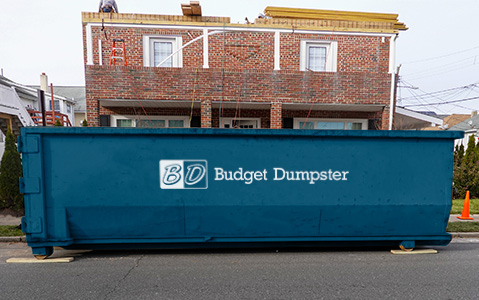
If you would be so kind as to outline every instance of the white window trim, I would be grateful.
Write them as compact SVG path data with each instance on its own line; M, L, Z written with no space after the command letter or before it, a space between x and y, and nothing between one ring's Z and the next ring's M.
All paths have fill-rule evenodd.
M155 41L172 42L173 45L172 50L173 53L178 52L172 56L173 66L179 68L183 67L183 58L182 51L177 51L182 45L182 37L180 36L151 35L143 35L143 65L146 67L157 67L152 64L151 54L152 56L152 42Z
M224 125L227 124L231 124L231 121L235 120L244 121L255 121L257 122L257 126L256 129L262 128L261 127L261 118L222 118L221 121L221 125L220 123L221 128L225 128Z
M168 121L173 120L180 120L184 121L184 125L186 125L182 128L189 128L190 126L190 120L188 116L150 116L146 117L146 116L124 115L111 115L111 121L110 126L113 127L117 127L116 121L119 120L132 120L132 127L136 127L138 118L139 119L144 120L165 120L165 128L169 128L168 125Z
M301 129L299 124L301 123L299 122L305 122L306 120L309 122L343 122L344 124L344 130L348 130L347 125L347 123L351 122L354 123L361 123L362 125L362 129L360 130L368 130L368 119L342 119L322 118L294 118L294 129ZM314 128L317 130L319 129Z
M326 62L325 71L321 72L337 72L337 59L338 45L337 41L310 40L301 40L300 45L300 71L310 71L307 67L308 63L308 47L314 45L327 47Z

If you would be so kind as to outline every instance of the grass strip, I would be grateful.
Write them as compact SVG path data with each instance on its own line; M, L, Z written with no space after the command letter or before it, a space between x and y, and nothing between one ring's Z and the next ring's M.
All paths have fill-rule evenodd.
M0 225L0 236L5 237L18 236L22 236L24 235L22 231L20 229L16 229L16 226L2 225Z
M451 214L461 214L462 212L463 207L464 203L464 199L453 199L452 202ZM470 214L479 214L479 199L470 199Z
M449 222L446 231L449 232L479 232L479 222Z

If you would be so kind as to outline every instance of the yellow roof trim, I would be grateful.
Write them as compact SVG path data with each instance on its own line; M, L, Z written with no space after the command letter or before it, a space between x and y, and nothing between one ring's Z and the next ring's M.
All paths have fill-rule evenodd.
M269 12L278 14L283 13L289 13L312 14L325 15L346 16L350 16L354 15L373 18L378 18L388 20L397 20L399 14L379 13L347 11L326 10L314 9L289 8L281 7L273 7L269 6L265 8L265 12Z
M300 19L323 20L346 21L361 22L388 23L393 24L395 29L400 30L408 30L405 24L398 21L398 14L376 13L362 12L342 11L309 9L274 7L267 7L264 11L266 16L273 18L292 19Z
M83 23L102 21L102 20L106 23L119 23L142 24L161 24L165 21L173 22L198 23L229 23L231 22L229 17L213 17L203 16L163 15L141 14L112 13L114 14L106 13L82 12L82 19Z
M206 17L184 16L162 15L124 14L112 14L110 20L110 14L86 12L82 12L82 24L93 23L102 23L109 24L164 25L202 26L209 27L244 28L279 29L300 30L350 32L379 33L397 33L398 31L392 23L376 22L337 21L333 20L326 21L322 20L294 19L282 19L278 18L268 19L256 19L255 23L245 24L230 23L230 17Z

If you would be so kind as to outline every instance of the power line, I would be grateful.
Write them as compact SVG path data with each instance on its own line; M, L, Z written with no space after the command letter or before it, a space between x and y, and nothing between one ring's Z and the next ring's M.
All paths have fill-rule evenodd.
M427 107L431 105L429 103L425 102L422 101L421 97L419 97L415 91L411 90L409 90L410 94L412 94L415 98L420 104L416 106L422 106L420 107L429 108ZM439 108L440 107L435 106L435 110L436 109L442 113L446 113ZM425 91L419 90L423 92Z
M422 94L419 95L402 98L401 99L402 101L407 100L412 98L416 99L416 96L423 98L427 96L432 96L449 92L453 92L457 91L462 92L462 91L472 89L479 86L479 82L478 82L467 85L448 89L432 92L426 92ZM413 85L401 79L401 83L402 81L410 86L414 86Z
M462 53L470 51L477 49L479 49L479 46L477 46L472 48L471 48L448 54L435 57L420 60L405 62L401 63L404 64L409 64L421 62L429 61L446 57Z
M404 107L411 107L418 106L423 107L434 106L436 109L441 110L437 106L445 104L451 104L454 106L460 106L454 103L473 100L479 98L478 96L473 97L469 97L472 92L479 86L479 82L475 83L464 86L457 87L429 93L419 89L424 94L418 95L412 91L408 90L412 96L412 97L401 98L401 102L408 99L415 98L413 99L421 104L403 104ZM446 101L442 97L446 96L449 99L458 97L458 95L466 93L465 97L461 99ZM434 98L440 100L440 102L429 103L424 100L429 98ZM412 84L406 81L401 78L401 82L406 84L412 86Z
M470 67L477 65L474 63L472 64L470 64L459 66L455 68L450 69L446 69L443 71L435 73L420 75L415 75L417 76L412 75L411 77L416 80L419 79L436 76L449 73L454 71Z
M409 77L422 76L421 74L435 72L441 72L446 71L449 69L455 69L465 67L472 65L475 65L477 60L477 55L473 56L472 56L451 62L434 67L428 68L424 70L411 73L404 75Z
M472 100L479 99L479 96L475 96L477 97L474 97L463 99L454 100L442 102L432 103L427 103L428 106L442 105L447 104L463 102ZM413 104L409 105L402 105L405 107L424 106L424 104L423 104Z

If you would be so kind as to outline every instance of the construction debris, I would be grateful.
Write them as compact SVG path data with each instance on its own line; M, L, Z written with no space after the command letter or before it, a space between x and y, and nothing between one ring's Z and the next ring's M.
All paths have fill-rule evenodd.
M294 20L297 22L302 19L304 24L311 24L311 21L320 21L342 26L350 25L358 23L361 26L369 26L373 25L383 27L384 29L389 28L395 30L406 30L408 29L404 23L398 21L398 14L377 13L355 12L312 9L289 8L281 7L267 7L264 11L266 17L272 18L272 20L264 20L263 23L275 23L281 20L284 24L288 20ZM323 25L322 23L318 25Z
M190 4L181 4L181 6L183 13L184 16L202 16L202 12L201 7L199 1L190 1Z

